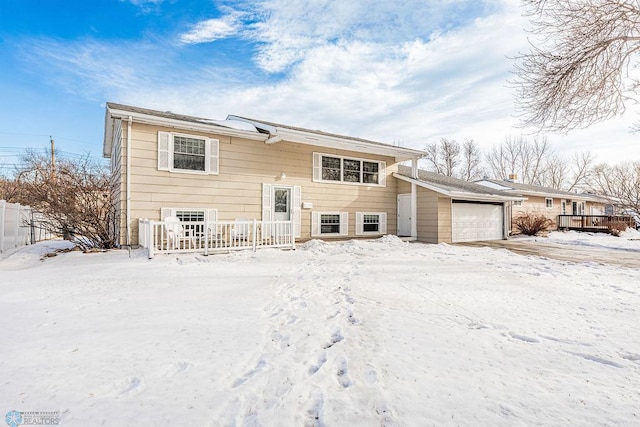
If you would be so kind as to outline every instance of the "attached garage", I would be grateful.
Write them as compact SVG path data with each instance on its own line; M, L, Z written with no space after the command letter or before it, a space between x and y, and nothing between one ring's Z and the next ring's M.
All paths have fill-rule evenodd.
M508 234L505 224L505 219L510 217L511 202L524 200L523 198L506 195L502 192L477 184L420 170L417 179L411 176L411 170L400 165L398 173L394 173L394 177L398 178L398 224L408 224L409 227L398 227L399 236L407 233L406 229L415 229L411 236L417 240L429 243L450 243L506 239ZM415 211L411 208L415 203Z
M461 200L452 200L451 214L452 242L462 242L492 240L499 240L504 238L504 212L503 203L494 203L472 202Z

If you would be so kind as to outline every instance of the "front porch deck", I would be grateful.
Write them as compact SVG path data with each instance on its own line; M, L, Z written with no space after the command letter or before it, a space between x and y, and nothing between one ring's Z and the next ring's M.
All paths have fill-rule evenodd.
M580 231L607 232L617 225L620 224L624 224L628 227L635 228L636 224L632 217L628 216L602 215L558 215L558 229L564 229Z

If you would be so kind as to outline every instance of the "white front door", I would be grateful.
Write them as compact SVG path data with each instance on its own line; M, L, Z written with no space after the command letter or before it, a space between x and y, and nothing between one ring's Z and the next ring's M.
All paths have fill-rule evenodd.
M397 221L398 225L397 234L399 236L411 236L411 194L401 194L397 196Z
M291 217L291 188L287 187L281 187L273 186L273 219L279 221L289 221Z

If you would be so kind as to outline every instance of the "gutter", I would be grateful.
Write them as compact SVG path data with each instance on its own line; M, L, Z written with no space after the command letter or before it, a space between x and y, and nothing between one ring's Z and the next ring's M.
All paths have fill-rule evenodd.
M269 137L265 134L228 128L219 125L186 121L166 118L116 109L108 109L106 114L105 123L109 120L120 119L124 121L131 120L137 123L162 126L182 130L209 133L234 137L239 137L253 140L264 141ZM109 158L111 151L111 142L109 130L109 126L105 124L105 139L103 143L103 156Z
M273 134L275 135L271 135L268 139L264 140L265 144L274 144L279 142L283 140L282 139L278 134Z

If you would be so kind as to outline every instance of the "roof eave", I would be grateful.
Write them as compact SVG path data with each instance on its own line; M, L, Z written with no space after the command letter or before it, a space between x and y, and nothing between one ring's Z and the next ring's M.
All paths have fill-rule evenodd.
M227 119L238 120L253 124L257 128L269 134L270 138L279 137L283 140L296 143L311 145L327 148L346 150L392 157L398 162L409 160L416 160L425 156L425 153L419 150L392 146L381 143L370 143L347 138L341 138L337 136L326 135L313 132L309 132L283 127L278 127L262 123L258 121L245 118L233 115L228 115Z
M362 141L358 141L305 132L288 129L278 128L277 134L284 140L292 142L329 148L373 154L392 157L398 162L422 158L426 154L418 150L408 149L397 147L372 144Z
M111 149L111 136L112 123L114 119L120 119L127 120L131 118L133 122L147 124L158 125L183 130L197 131L207 133L214 133L220 135L240 137L248 139L263 141L267 138L266 134L259 133L229 128L215 124L191 122L181 120L155 116L151 114L146 114L129 110L112 108L108 106L106 111L105 124L105 140L103 146L103 153L106 157L110 155Z

